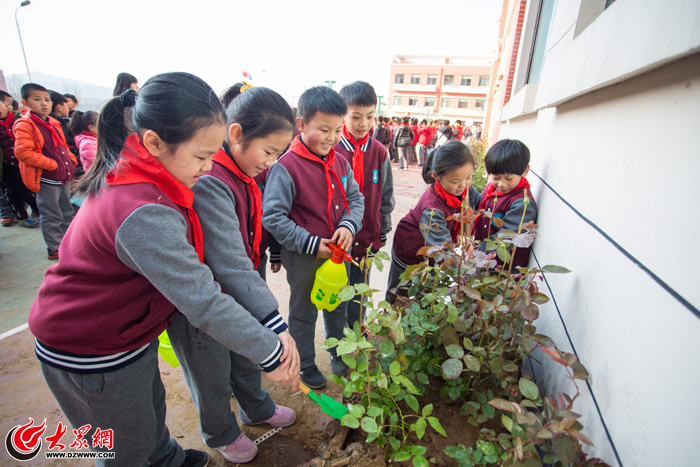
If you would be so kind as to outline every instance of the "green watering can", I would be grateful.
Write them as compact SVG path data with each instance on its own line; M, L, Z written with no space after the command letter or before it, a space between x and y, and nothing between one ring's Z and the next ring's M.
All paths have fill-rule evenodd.
M348 412L347 406L335 400L324 394L320 395L321 396L310 390L310 388L300 381L299 386L300 390L314 402L320 406L323 412L339 420Z

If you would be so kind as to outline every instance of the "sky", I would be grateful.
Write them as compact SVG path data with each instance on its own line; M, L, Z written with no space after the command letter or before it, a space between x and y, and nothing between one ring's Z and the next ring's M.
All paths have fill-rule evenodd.
M334 79L334 90L354 80L368 80L380 95L388 95L391 59L395 54L481 56L494 56L502 0L449 0L439 3L426 0L381 0L348 2L307 0L228 0L169 1L159 0L32 0L30 5L20 8L17 14L30 70L114 88L117 73L126 71L136 76L142 85L153 74L170 71L186 71L201 77L218 93L242 79L243 70L253 75L251 84L270 87L293 100L307 88ZM0 67L6 75L26 72L14 18L20 0L0 0Z

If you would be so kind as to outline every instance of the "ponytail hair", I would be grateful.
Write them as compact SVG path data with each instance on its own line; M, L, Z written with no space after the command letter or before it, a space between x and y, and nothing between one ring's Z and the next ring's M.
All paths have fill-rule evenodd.
M225 108L227 109L233 100L237 98L241 93L241 88L246 84L239 82L233 85L225 90L220 96L220 100Z
M72 114L68 128L72 134L76 136L85 132L89 130L89 125L97 125L99 113L92 111L83 112L76 109Z
M227 124L237 123L242 127L243 142L244 148L256 139L263 138L271 134L284 131L294 132L294 115L290 106L282 96L273 90L262 87L253 87L246 90L235 98L227 108Z
M97 155L94 163L88 172L80 181L76 190L87 195L97 195L105 185L105 177L113 170L119 159L126 139L133 132L143 133L147 130L152 130L168 145L173 148L191 139L197 131L206 126L225 122L224 110L216 95L209 85L200 78L188 73L180 72L173 72L157 75L149 79L139 91L129 90L107 102L100 114L98 121Z
M475 161L467 146L458 141L453 141L441 146L433 151L427 158L423 167L422 177L427 184L434 184L435 179L432 175L434 172L437 176L441 176L448 172L459 168L469 164L475 166Z

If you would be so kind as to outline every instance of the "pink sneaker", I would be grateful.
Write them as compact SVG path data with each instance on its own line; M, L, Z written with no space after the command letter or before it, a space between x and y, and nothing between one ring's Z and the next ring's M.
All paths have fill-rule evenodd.
M258 453L258 450L254 443L248 437L243 434L241 434L232 444L218 448L214 448L222 454L224 458L231 462L238 463L247 463L254 459Z
M244 424L249 425L269 424L273 427L280 428L287 427L295 423L296 419L296 413L291 409L284 406L277 405L275 412L272 417L271 417L266 420L256 423L248 423L242 420Z

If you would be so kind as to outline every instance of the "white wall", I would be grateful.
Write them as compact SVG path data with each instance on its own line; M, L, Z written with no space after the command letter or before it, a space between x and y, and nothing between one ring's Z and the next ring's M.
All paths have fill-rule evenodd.
M700 16L700 2L659 2L618 0L575 39L566 31L571 24L571 15L555 12L553 31L559 31L556 58L546 60L539 86L529 89L538 95L527 99L532 109L520 103L518 109L504 109L501 137L522 139L532 150L532 169L552 187L548 188L533 175L529 176L539 208L540 237L532 250L541 264L560 264L572 270L573 274L547 277L562 319L552 301L542 308L538 328L553 338L564 350L571 351L565 328L579 357L591 374L590 387L580 384L582 395L575 408L596 447L588 452L614 465L635 466L698 466L696 447L700 407L695 396L700 385L700 317L683 304L572 210L576 209L696 309L700 308L697 268L700 263L700 212L696 200L700 198L700 143L696 140L700 123L700 44L696 19ZM594 68L586 55L586 68L571 55L579 53L578 40L616 44L620 35L643 33L649 36L637 42L665 41L665 45L646 50L630 45L626 53L633 58L617 68L621 77ZM538 382L549 393L571 389L559 365L549 365L545 356L539 354L535 369ZM656 15L657 26L633 31L617 27L628 18L638 18ZM563 63L579 67L562 73L562 79L577 74L578 84L561 83L553 72L562 70ZM609 63L607 55L626 51L598 49L598 66ZM567 20L566 28L556 24L558 17ZM670 50L666 58L657 51L664 47ZM658 35L674 29L673 37ZM669 11L684 14L670 19ZM555 191L574 208L566 206ZM602 426L605 421L611 442ZM636 36L622 42L635 43ZM668 44L677 41L675 49Z

